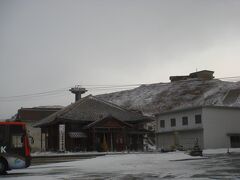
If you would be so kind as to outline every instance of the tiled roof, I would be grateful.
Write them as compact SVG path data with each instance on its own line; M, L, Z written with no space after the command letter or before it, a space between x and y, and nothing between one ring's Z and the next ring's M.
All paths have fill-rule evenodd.
M137 121L153 120L150 118L134 112L129 111L121 107L111 103L102 100L95 97L91 95L89 95L66 107L57 112L42 120L35 124L36 127L39 127L57 123L60 121L76 122L83 121L93 121L91 122L96 121L103 119L103 118L111 116L121 121L132 121L130 122Z
M17 114L16 116L16 120L19 121L34 121L36 122L42 119L47 117L52 114L60 110L62 108L22 108L20 109L19 109Z

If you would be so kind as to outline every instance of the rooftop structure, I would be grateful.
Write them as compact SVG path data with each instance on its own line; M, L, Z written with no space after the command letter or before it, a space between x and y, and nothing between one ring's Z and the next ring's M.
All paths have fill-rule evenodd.
M183 80L192 79L197 79L195 78L202 80L210 80L214 78L213 73L214 75L214 71L205 70L199 71L188 74L190 75L176 76L170 76L171 83L172 82Z

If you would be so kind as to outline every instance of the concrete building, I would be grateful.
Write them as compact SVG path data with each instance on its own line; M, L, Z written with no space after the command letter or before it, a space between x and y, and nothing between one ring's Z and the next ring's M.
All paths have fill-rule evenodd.
M156 142L157 148L169 149L174 148L181 145L184 149L188 149L193 147L197 139L199 144L203 149L224 148L230 148L240 147L240 107L209 106L203 106L201 107L196 107L183 109L162 113L156 116Z

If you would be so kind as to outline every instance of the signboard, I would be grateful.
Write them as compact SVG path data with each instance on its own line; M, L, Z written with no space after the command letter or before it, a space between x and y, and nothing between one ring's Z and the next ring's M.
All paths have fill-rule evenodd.
M0 153L6 153L6 146L1 146L0 149Z
M59 150L60 152L64 152L65 150L65 124L60 124L59 127Z

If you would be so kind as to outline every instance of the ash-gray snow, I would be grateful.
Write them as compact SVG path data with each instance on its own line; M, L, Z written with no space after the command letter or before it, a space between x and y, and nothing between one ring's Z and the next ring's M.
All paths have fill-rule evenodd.
M134 89L117 92L106 94L98 95L98 97L121 106L125 107L125 108L142 112L144 115L148 115L152 116L159 113L166 111L196 106L212 105L223 106L240 106L240 82L232 82L222 81L217 79L209 80L189 79L175 82L163 83L159 83L146 85L142 85Z

